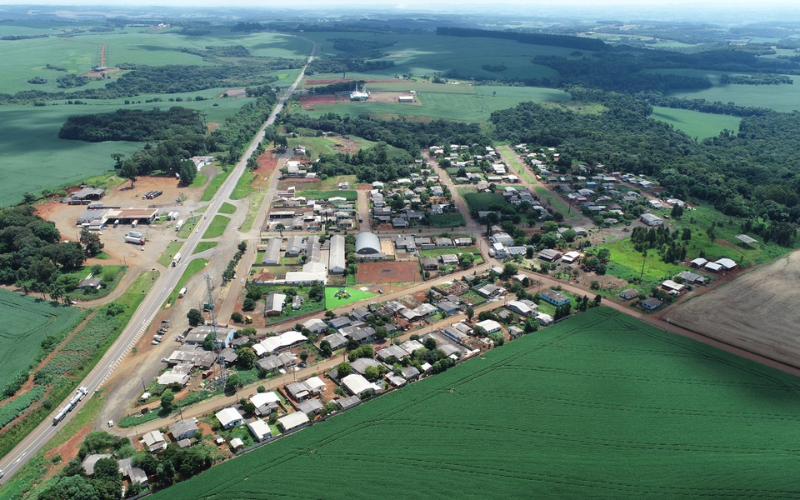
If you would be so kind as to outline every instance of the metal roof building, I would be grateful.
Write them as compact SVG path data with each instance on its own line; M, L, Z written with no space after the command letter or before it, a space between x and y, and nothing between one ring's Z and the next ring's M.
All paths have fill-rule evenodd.
M262 260L262 264L267 265L278 265L280 258L280 252L282 241L280 237L274 237L269 240L264 256Z
M370 232L360 232L356 238L356 254L364 255L369 254L376 254L381 252L380 241L376 235Z
M329 271L333 274L344 274L346 261L345 260L345 240L344 236L338 235L334 235L331 239L329 257Z

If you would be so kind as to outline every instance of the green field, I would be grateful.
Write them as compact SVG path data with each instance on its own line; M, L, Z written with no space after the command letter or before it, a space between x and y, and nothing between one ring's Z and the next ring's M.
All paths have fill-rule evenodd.
M224 201L219 210L220 213L227 214L234 214L236 211L236 207L233 205L229 203L225 202Z
M355 201L357 198L357 191L353 190L339 190L323 191L311 189L307 189L297 193L298 196L305 196L306 198L317 199L327 199L335 197L339 197L344 198L349 201Z
M224 232L227 226L230 221L230 218L222 215L216 215L211 222L208 228L203 235L203 239L209 239L221 237Z
M430 215L429 218L431 226L435 228L448 228L452 227L465 226L466 222L463 215L459 213L452 213L450 214Z
M657 286L666 279L669 279L680 272L689 269L686 267L663 262L654 250L649 250L646 260L641 253L635 250L629 237L603 246L600 248L607 248L611 253L610 262L607 267L607 273L628 280L632 280L640 277L646 285Z
M166 249L158 259L157 262L165 267L169 267L175 254L179 252L182 247L184 243L183 241L173 241L168 244Z
M34 296L26 296L0 288L0 315L3 319L3 327L0 327L0 367L0 388L4 387L15 375L24 370L33 362L41 348L41 342L49 335L64 335L73 328L82 314L82 309L56 305L50 302Z
M211 201L216 193L227 178L231 171L231 169L226 170L218 170L217 174L214 176L206 187L200 201L206 202L207 201Z
M488 498L487 492L502 492L503 498L709 498L798 498L794 476L800 469L792 444L800 435L797 425L800 402L798 379L685 338L670 334L605 308L596 308L570 320L522 338L440 374L364 404L335 417L249 453L155 495L154 499L315 498L376 498L388 491L402 491L409 498ZM353 470L366 477L382 477L380 481L362 481L354 488ZM380 450L380 461L372 450Z
M564 102L570 99L570 95L557 89L530 87L497 87L489 86L467 87L448 85L440 85L446 88L462 88L475 89L474 92L419 92L417 97L420 105L374 102L345 103L316 105L311 109L305 109L301 112L317 117L332 112L344 116L357 116L364 113L383 117L387 115L427 117L468 121L487 121L493 111L511 108L522 102L532 101L537 102Z
M350 298L338 298L334 295L343 287L325 287L326 305L327 309L333 309L357 302L375 296L375 294L352 287L346 287L346 291L350 294Z
M800 110L800 85L716 85L708 89L692 92L671 93L670 96L691 99L704 99L710 102L718 101L726 103L732 102L740 106L750 106L767 108L782 112L788 112ZM789 76L796 80L796 76Z
M656 119L671 124L674 128L682 131L691 137L700 140L710 137L716 137L723 129L737 131L742 118L732 116L706 113L696 111L659 107L653 107L653 113L650 118Z
M186 267L180 279L171 293L165 301L165 306L168 304L173 304L178 298L179 291L187 284L190 278L205 268L208 263L208 259L194 258Z
M468 191L461 194L470 211L489 211L491 206L498 205L504 206L508 204L502 194L494 193L479 193L472 191ZM461 188L459 188L459 192L461 192Z

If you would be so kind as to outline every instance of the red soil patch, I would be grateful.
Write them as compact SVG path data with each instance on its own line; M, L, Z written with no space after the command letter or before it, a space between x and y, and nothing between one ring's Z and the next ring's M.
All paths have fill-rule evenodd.
M77 457L79 451L84 438L88 434L91 429L91 426L85 426L66 442L57 447L52 449L45 454L45 459L50 459L57 455L61 455L63 464L67 463L73 458Z
M377 283L402 283L415 282L420 280L419 267L417 262L364 262L359 264L356 279L358 283L376 284Z
M253 280L264 281L264 282L273 280L277 277L275 275L267 270L264 270L260 272L260 273L253 276Z
M299 101L302 107L307 108L317 105L332 104L337 102L336 95L329 94L327 95L314 95L304 96L300 97Z
M220 125L220 122L209 122L207 126L207 130L209 134L210 133L217 129Z

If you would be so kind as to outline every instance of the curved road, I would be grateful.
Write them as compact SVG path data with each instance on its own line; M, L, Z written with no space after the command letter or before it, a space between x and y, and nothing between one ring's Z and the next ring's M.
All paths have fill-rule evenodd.
M176 267L169 267L158 279L150 292L140 305L118 339L101 360L80 385L88 387L91 395L98 390L127 355L158 313L167 297L177 284L190 258L182 260ZM190 256L201 237L224 201L228 200L245 169L247 161L263 139L265 128L274 123L277 116L304 76L305 66L294 82L279 100L273 111L235 167L233 172L224 183L197 225L196 230L186 241L184 255ZM0 460L0 470L4 471L5 475L0 484L4 483L49 441L64 424L52 425L52 417L65 404L61 401L53 413L8 454ZM313 46L307 64L313 60L317 47L316 43L312 42ZM76 412L74 408L63 421L69 421Z

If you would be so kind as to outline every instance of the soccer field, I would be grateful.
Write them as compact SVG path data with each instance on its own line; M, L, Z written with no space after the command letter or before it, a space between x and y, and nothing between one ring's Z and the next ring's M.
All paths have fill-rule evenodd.
M798 498L795 478L800 469L794 448L800 436L800 400L798 379L696 342L667 333L606 308L597 308L550 328L526 336L447 371L360 406L224 464L161 493L153 499L377 498L391 491L404 498L696 498L721 497Z

